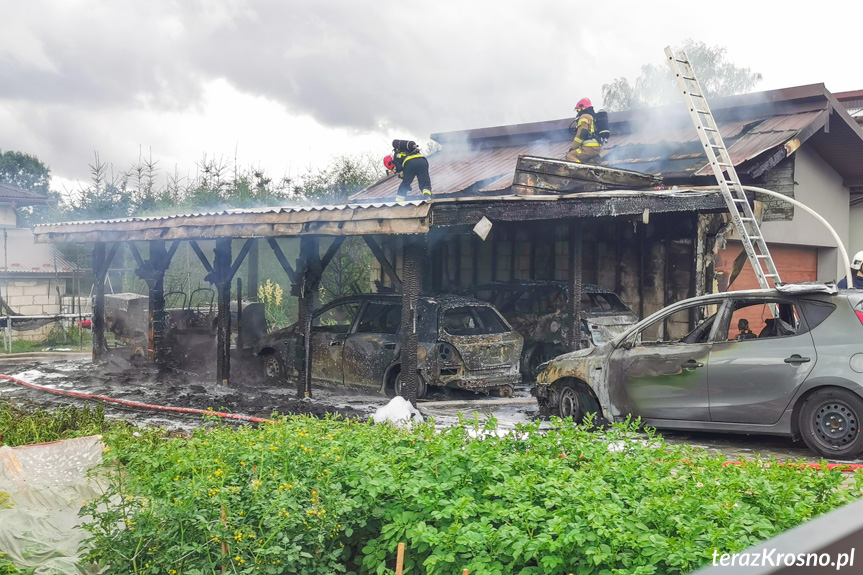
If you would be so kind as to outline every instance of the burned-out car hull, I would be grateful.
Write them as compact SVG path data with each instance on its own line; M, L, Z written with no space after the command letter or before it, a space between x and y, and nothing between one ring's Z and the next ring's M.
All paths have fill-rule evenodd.
M565 354L543 365L533 392L543 412L578 419L593 411L614 422L629 416L641 417L644 423L660 428L782 435L803 439L811 449L822 455L842 459L863 457L863 347L863 290L836 291L834 286L781 286L774 290L752 290L703 296L678 302L639 322L608 343L589 349Z
M431 387L459 388L484 393L510 394L521 379L519 363L523 339L491 305L473 299L454 296L420 297L417 306L418 366L420 377L418 393L420 397ZM387 294L370 294L336 300L313 314L310 345L312 380L317 383L395 393L400 392L401 352L401 296ZM304 350L300 329L295 325L263 338L255 352L262 358L265 374L272 379L286 380L297 375L303 364Z
M537 374L539 365L572 349L566 339L573 322L567 302L569 298L568 283L560 281L522 280L492 282L472 288L475 296L494 305L524 338L525 342L523 350L521 368L526 381L533 381ZM600 345L612 339L637 322L638 318L620 299L615 293L595 284L583 284L580 305L580 325L581 339L584 346Z

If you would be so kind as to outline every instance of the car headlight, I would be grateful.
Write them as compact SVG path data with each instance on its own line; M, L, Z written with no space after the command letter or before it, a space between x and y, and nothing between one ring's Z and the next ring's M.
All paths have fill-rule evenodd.
M540 364L537 368L537 373L539 373L543 371L551 364L553 360L550 360Z

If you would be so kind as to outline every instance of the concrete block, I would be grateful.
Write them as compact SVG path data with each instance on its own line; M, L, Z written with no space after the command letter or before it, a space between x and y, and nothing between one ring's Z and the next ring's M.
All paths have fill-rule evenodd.
M7 297L7 302L12 308L18 310L16 309L21 306L25 306L34 305L33 296L27 295L18 295L14 296Z
M33 287L37 286L39 282L36 280L16 280L10 284L19 287Z
M43 307L35 305L25 305L19 307L18 312L23 315L43 315Z
M5 297L20 296L25 294L25 288L18 286L16 286L10 283L8 289L4 283L0 283L0 291Z
M46 305L54 303L52 298L48 295L34 295L32 304L42 305Z

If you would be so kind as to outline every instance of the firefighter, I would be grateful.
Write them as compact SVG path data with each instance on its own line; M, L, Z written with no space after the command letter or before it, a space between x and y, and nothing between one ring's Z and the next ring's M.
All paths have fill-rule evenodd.
M580 163L593 163L594 158L598 157L602 150L602 146L596 132L595 113L589 98L583 98L576 104L577 120L576 135L565 158L568 161Z
M863 251L860 251L855 254L850 267L855 273L853 279L853 289L863 289L863 263ZM837 284L838 289L843 289L847 288L847 278L843 277Z
M387 169L388 173L396 173L402 180L397 192L396 202L404 202L407 194L410 190L414 179L416 178L421 191L422 199L427 200L432 199L432 188L429 173L429 162L421 153L419 148L415 142L402 140L393 140L393 154L384 158L384 164Z

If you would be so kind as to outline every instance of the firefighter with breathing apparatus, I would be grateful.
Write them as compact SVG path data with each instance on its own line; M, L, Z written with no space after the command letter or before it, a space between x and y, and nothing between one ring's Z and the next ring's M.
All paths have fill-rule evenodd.
M608 139L610 132L608 125L607 113L602 110L595 112L591 102L588 98L583 98L576 104L577 117L570 129L575 137L565 158L568 161L580 163L595 163L595 159L599 156L602 150L602 144Z
M423 200L428 200L432 198L432 191L429 173L429 164L427 159L422 155L416 142L404 140L392 140L393 154L385 157L383 161L386 169L389 174L395 173L402 181L398 189L396 197L396 202L404 202L415 178L417 179Z

